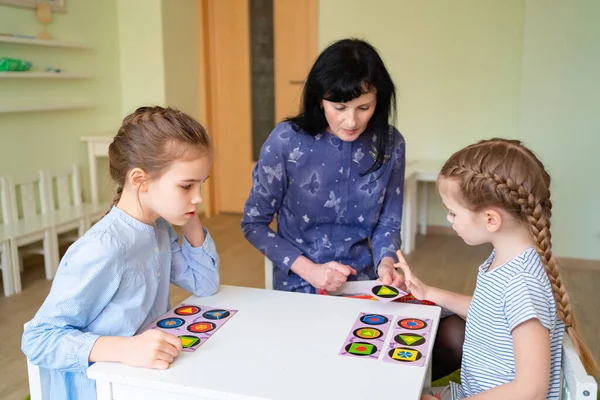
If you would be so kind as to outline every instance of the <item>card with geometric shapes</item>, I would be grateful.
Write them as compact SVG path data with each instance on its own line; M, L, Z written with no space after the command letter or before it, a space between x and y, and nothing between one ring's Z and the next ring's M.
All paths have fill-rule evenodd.
M378 300L385 303L391 302L404 296L408 294L400 289L390 285L377 284L371 288L371 294Z
M424 366L428 352L431 326L432 320L424 318L400 317L396 317L394 320L389 346L383 357L383 361L393 363L399 363L417 366Z
M338 355L361 358L378 359L384 344L393 316L373 313L360 313L356 319Z
M193 352L198 348L207 340L238 311L236 310L229 310L212 307L190 305L182 303L178 305L160 317L151 324L142 330L142 332L151 329L158 329L179 337L182 343L183 351L188 352Z

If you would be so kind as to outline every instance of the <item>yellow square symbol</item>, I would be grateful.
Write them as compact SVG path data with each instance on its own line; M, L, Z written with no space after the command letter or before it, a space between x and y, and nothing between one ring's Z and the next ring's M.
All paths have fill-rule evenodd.
M415 361L417 358L418 352L416 351L411 350L403 348L396 348L392 354L392 358L395 359L405 361Z

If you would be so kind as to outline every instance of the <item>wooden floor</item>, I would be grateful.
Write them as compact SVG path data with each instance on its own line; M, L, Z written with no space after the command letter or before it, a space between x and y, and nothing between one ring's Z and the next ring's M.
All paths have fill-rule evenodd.
M49 292L51 282L44 280L43 260L36 256L26 260L23 278L23 292L10 298L0 297L0 352L2 361L0 365L0 399L22 400L28 393L25 358L20 350L20 344L23 324L31 319ZM416 250L408 259L415 272L427 283L467 294L472 293L475 283L478 265L489 256L490 246L470 247L465 245L460 238L452 236L426 236L419 238ZM263 256L247 243L240 231L240 215L223 215L203 220L215 240L221 260L221 282L225 284L259 288L264 287ZM563 274L579 319L583 336L594 352L596 359L600 361L600 313L600 297L597 293L600 287L600 261L583 263L576 265L572 262L564 262ZM172 286L171 301L172 306L185 299L189 294L183 290Z

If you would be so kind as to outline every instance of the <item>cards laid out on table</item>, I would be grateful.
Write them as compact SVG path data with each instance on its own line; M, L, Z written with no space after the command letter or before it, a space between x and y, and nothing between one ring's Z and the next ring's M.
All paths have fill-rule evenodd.
M154 329L158 329L173 335L178 336L182 343L183 351L189 352L193 352L205 342L237 312L237 310L229 310L212 307L190 305L182 303L172 309L163 315L143 330Z
M390 327L392 316L388 315L376 314L360 313L353 325L339 354L346 356L369 358L378 359L380 353L383 348L386 336Z
M431 325L432 321L428 319L401 317L397 317L393 326L392 335L388 348L383 357L383 361L394 363L410 363L415 366L424 366L428 351Z
M339 353L343 356L378 360L383 352L383 362L409 364L415 366L424 366L428 352L432 320L399 316L395 317L390 315L371 313L360 313L356 319ZM388 334L391 335L386 351L384 347Z

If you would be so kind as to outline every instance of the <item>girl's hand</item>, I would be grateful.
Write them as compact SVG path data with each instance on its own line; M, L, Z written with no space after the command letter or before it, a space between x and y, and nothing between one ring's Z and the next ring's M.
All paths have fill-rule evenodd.
M200 247L204 243L205 237L204 230L201 222L198 215L196 213L181 229L183 234L190 244L194 247Z
M427 295L429 290L429 286L420 281L412 272L401 251L398 249L397 254L399 262L394 266L401 268L404 274L404 278L406 287L411 293L414 297L420 300L427 299Z
M347 281L348 276L356 274L356 272L352 267L333 261L322 264L315 264L315 267L311 270L307 280L313 286L316 288L320 288L327 291L336 291L343 283Z
M394 264L393 259L389 257L386 257L381 260L377 269L378 281L385 285L389 285L394 286L401 289L405 289L404 281L404 277L399 273Z
M156 329L151 329L139 335L127 338L123 343L121 354L121 362L128 365L142 367L158 369L167 369L182 349L182 344L178 337Z

